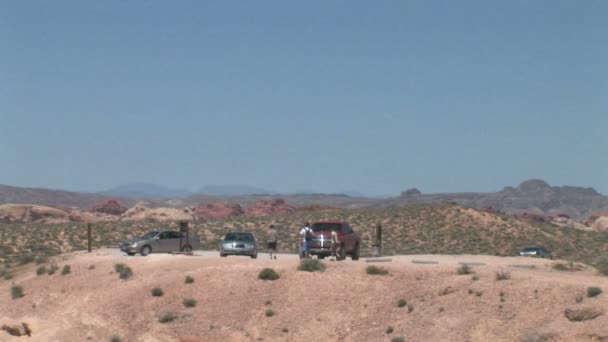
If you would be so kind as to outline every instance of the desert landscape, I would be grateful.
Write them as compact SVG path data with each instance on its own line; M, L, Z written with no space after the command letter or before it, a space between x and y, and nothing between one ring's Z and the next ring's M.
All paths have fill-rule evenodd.
M608 286L608 279L597 275L594 269L577 263L528 258L469 255L422 255L392 256L388 262L371 263L363 261L323 262L324 271L298 271L299 260L295 254L280 254L277 260L270 260L263 254L256 260L239 257L220 259L216 252L197 252L195 256L157 254L146 257L127 257L112 249L100 249L92 253L76 252L58 256L52 261L59 267L55 274L38 273L36 265L28 265L15 271L11 280L0 283L1 324L22 331L25 322L32 336L14 337L0 330L1 341L286 341L602 341L608 338L605 295L600 292ZM259 275L265 267L275 270L279 277L275 280L262 280ZM9 296L14 283L22 289L22 297L14 299ZM116 270L121 267L130 269L126 276Z
M478 209L448 202L422 204L376 205L345 208L336 203L298 205L279 198L257 200L249 206L222 201L191 207L149 207L137 202L129 209L118 200L105 198L87 209L64 210L40 205L8 204L0 206L4 223L0 223L0 294L0 326L0 340L63 341L409 341L607 341L604 289L608 286L606 216L598 214L579 221L562 214L547 215L537 211L508 213L489 207ZM297 254L301 224L323 220L342 220L350 223L362 237L361 261L305 260L314 263L304 271ZM180 221L188 221L192 233L200 237L203 251L196 251L194 256L163 254L129 257L117 249L118 243L157 229L177 229ZM271 223L277 228L279 259L269 261L267 253L254 260L244 257L219 258L217 247L223 235L230 231L242 230L254 232L261 252L266 252L266 232ZM523 246L542 245L552 252L553 260L514 256ZM383 227L382 259L370 258L373 228ZM87 253L87 224L92 226L92 253ZM259 279L265 271L278 274L278 279Z

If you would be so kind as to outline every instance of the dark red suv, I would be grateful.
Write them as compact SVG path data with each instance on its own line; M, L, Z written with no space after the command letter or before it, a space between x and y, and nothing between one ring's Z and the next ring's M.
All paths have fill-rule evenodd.
M321 259L332 254L331 245L331 231L334 230L338 232L338 239L341 245L339 259L343 259L349 254L353 260L359 260L361 239L359 234L353 231L348 223L340 221L319 221L321 222L316 222L311 226L314 235L313 239L309 241L309 255L315 255L320 259ZM300 244L300 257L303 257L303 241Z

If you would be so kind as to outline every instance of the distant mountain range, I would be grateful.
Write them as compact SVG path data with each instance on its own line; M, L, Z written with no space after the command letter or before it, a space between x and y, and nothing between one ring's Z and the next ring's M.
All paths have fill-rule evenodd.
M126 197L148 199L175 198L181 198L189 196L191 194L189 191L181 189L174 189L154 184L146 183L134 183L130 184L122 185L99 193L103 195L118 197Z
M44 189L26 188L0 185L0 203L33 204L61 207L72 207L85 208L92 207L97 201L109 197L117 198L123 206L131 206L142 199L152 206L194 206L221 201L240 204L245 206L250 205L257 200L280 197L293 205L322 205L345 208L383 207L444 202L452 202L466 207L481 208L492 208L492 210L515 214L525 212L549 215L564 214L576 219L585 219L596 213L608 213L608 198L592 188L569 186L552 186L542 180L535 179L525 181L516 187L506 187L499 192L441 193L425 194L415 188L402 192L401 196L386 198L355 197L342 194L276 194L260 188L238 185L206 186L196 193L145 183L137 183L121 186L99 193L83 193Z

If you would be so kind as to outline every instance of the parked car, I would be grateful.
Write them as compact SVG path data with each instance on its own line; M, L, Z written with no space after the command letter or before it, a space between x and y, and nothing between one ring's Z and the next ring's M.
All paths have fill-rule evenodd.
M191 236L187 239L183 234L177 231L167 230L165 231L152 231L140 237L127 241L123 241L119 246L120 250L127 253L129 255L134 255L139 252L142 256L146 256L152 253L190 252L201 248L200 239L198 236Z
M343 259L348 255L350 255L352 260L358 260L360 255L361 239L359 234L354 231L348 223L340 221L320 221L311 225L314 237L309 242L309 255L317 255L317 258L322 259L332 254L331 239L331 233L334 229L338 235L338 239L341 243L340 254L337 259ZM303 243L301 240L300 245L300 257L303 258Z
M544 258L552 258L552 256L551 252L542 247L536 246L530 246L522 249L519 253L520 256L534 256Z
M220 257L225 257L229 255L245 255L249 256L254 259L257 258L257 243L252 233L246 232L232 232L227 234L222 240L219 247Z

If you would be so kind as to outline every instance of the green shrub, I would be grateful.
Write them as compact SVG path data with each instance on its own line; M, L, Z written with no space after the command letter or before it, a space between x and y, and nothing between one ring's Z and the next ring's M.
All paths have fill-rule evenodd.
M591 298L599 295L603 292L601 288L597 287L588 287L587 290L587 297Z
M258 278L264 280L276 280L280 278L279 274L277 272L270 268L265 268L259 273Z
M152 296L155 297L160 297L164 294L162 289L160 288L153 288L151 291Z
M386 334L390 334L394 331L393 327L389 325L389 327L388 325L385 331Z
M20 298L24 296L24 292L22 287L14 285L14 286L11 287L11 295L12 299L16 299Z
M47 270L45 266L43 265L44 266L39 266L36 271L36 274L39 276L45 274L46 274Z
M130 278L133 274L133 273L130 267L126 266L119 272L119 279L126 280Z
M71 272L71 268L70 265L64 265L64 266L62 270L61 275L65 275L70 273Z
M507 280L511 278L511 276L509 272L499 271L501 272L496 272L496 280L498 281Z
M405 307L407 305L407 301L404 299L399 299L397 305L400 308Z
M265 312L266 317L270 317L274 316L274 311L271 309L267 309Z
M186 276L185 279L185 283L188 284L194 283L195 280L194 279L192 276Z
M186 299L184 299L183 302L184 307L188 308L195 307L197 303L198 302L194 299L188 298Z
M302 259L298 268L298 270L303 271L311 272L318 271L324 271L325 269L325 265L317 259Z
M114 269L116 273L121 273L126 267L126 265L121 263L119 263L114 265Z
M159 320L160 323L168 323L172 322L178 318L176 314L172 312L165 312L160 315Z
M457 269L457 274L460 275L467 275L473 273L472 268L468 265L465 264L458 268Z
M385 268L378 267L374 265L371 265L366 268L366 270L367 274L372 275L387 275L389 274L388 270L384 269Z

